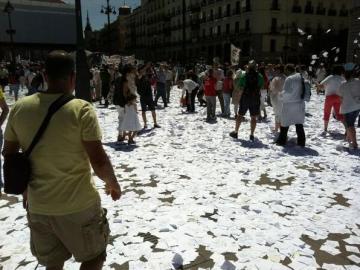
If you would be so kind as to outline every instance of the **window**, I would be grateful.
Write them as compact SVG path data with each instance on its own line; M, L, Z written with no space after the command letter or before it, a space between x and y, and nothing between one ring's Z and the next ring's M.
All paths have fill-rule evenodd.
M204 27L202 36L205 37L206 35L206 29Z
M218 10L218 18L222 18L222 7L219 7Z
M312 5L312 1L307 1L306 4L305 9L305 13L308 14L313 14L314 10L313 6Z
M241 4L240 6L240 1L237 1L236 4L235 14L240 14Z
M339 16L346 17L348 16L348 10L347 10L345 5L343 4L339 13Z
M272 18L271 29L271 33L277 33L277 19L276 18Z
M330 7L328 11L328 16L336 16L337 14L337 12L335 8L334 3L331 3Z
M226 16L229 17L231 16L231 4L228 4L226 8Z
M326 10L324 6L322 0L320 3L319 1L319 5L318 3L316 14L319 15L324 15L326 14Z
M202 12L201 17L201 21L204 22L206 21L206 13L204 12Z
M250 0L246 0L246 4L245 11L247 12L251 11L251 1Z
M250 21L248 18L245 22L245 29L246 31L250 31Z
M235 25L235 33L239 33L240 31L240 26L239 22L236 22Z
M209 16L211 21L214 20L214 12L212 8L210 11L210 12Z
M213 28L211 26L209 29L209 36L212 36L213 34Z
M230 34L230 24L226 24L226 34Z
M277 0L273 0L272 3L271 10L280 10L279 5L279 1Z
M217 34L220 35L221 35L221 27L219 24L217 27Z
M301 13L302 11L302 9L299 3L299 0L294 0L293 6L292 8L292 12L295 13Z
M271 39L270 42L270 52L276 52L276 40L275 39Z

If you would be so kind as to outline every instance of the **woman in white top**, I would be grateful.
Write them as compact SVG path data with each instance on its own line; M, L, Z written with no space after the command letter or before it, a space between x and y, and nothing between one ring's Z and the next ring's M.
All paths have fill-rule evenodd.
M331 75L324 79L319 85L319 89L325 89L325 93L326 99L325 97L324 112L324 132L326 133L328 130L328 126L332 109L334 110L337 120L343 122L345 118L340 113L340 107L341 101L340 97L337 93L341 84L345 82L343 75L345 69L341 66L336 66L333 71L333 75Z
M286 78L285 74L284 73L284 66L282 65L277 65L275 68L275 76L272 80L269 87L271 103L274 111L275 117L275 126L274 130L275 132L279 132L280 128L280 121L282 105L281 100L279 95L283 88Z
M340 113L344 114L347 134L347 138L352 149L357 149L358 147L356 136L355 122L360 113L360 80L354 78L355 72L354 72L356 65L351 63L345 65L345 79L348 80L339 87L338 93L341 98L341 104Z
M127 133L128 137L128 144L135 144L134 137L138 134L136 133L142 129L138 115L136 102L137 96L130 93L127 97L127 103L125 106L125 113L124 118L121 125L121 130L123 130Z

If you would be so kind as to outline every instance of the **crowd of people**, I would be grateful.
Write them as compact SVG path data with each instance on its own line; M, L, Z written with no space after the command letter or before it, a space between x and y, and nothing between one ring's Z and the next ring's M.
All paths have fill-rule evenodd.
M113 66L104 65L100 68L92 68L92 97L106 108L112 103L116 106L119 121L117 142L122 143L126 140L132 145L139 131L148 125L146 112L151 111L154 128L159 128L156 111L160 97L165 109L170 102L171 91L177 88L182 90L180 103L189 115L196 113L196 97L199 105L206 107L206 122L215 123L218 116L216 109L218 100L221 111L220 117L232 120L231 105L232 103L235 129L229 134L233 138L238 138L241 124L245 121L246 113L250 111L250 140L254 141L257 122L267 120L269 106L273 107L274 123L274 132L278 133L276 143L283 146L287 143L287 135L290 125L296 125L297 143L300 147L305 147L306 139L304 127L306 107L305 103L311 100L312 88L326 95L324 106L324 136L328 131L332 108L335 120L343 122L350 148L357 149L355 122L360 113L360 84L358 67L352 63L334 67L329 75L320 67L315 77L308 74L306 67L292 65L267 65L251 61L242 68L227 65L197 66L184 72L163 63L156 66L152 64ZM104 181L106 192L115 201L121 197L121 189L111 163L101 143L101 130L94 107L88 102L78 99L70 99L57 112L29 158L32 166L31 179L23 195L31 236L31 252L46 269L63 269L64 262L72 256L82 264L80 269L101 269L106 258L106 249L110 233L106 212L101 206L100 196L92 180L91 166L99 178ZM49 54L44 65L35 72L25 66L9 70L3 65L0 69L0 127L5 121L9 111L3 91L9 84L10 92L17 101L16 89L20 89L23 84L28 90L27 97L21 99L13 105L6 126L3 152L5 160L11 156L28 149L49 108L61 98L72 94L75 87L75 64L71 56L64 51L56 51ZM139 100L142 113L143 125L141 125L137 105Z
M235 129L229 135L237 140L241 124L245 119L245 115L249 110L250 116L250 140L254 142L256 126L259 121L266 120L268 116L266 110L267 104L273 108L274 120L275 125L273 130L276 135L275 143L281 146L286 145L289 127L295 124L297 136L297 144L301 147L305 147L306 139L304 126L306 111L305 103L310 101L312 89L316 89L317 94L324 93L326 97L324 107L324 129L322 135L328 134L328 126L332 109L336 120L343 123L345 130L345 137L349 144L350 149L358 149L358 144L356 138L355 122L360 112L360 90L359 67L352 63L334 66L327 75L324 65L320 65L315 74L311 74L305 65L297 66L290 64L286 65L258 64L254 61L250 61L242 70L237 67L225 66L221 68L217 63L196 75L192 69L184 76L180 77L177 83L178 87L184 90L182 97L186 96L187 112L195 112L195 98L197 94L200 105L206 104L207 110L206 122L216 122L216 106L217 98L220 105L221 117L230 118L231 114L230 104L233 104L235 123ZM360 117L357 124L360 126Z
M275 124L273 131L277 136L276 143L281 146L286 144L289 126L295 125L298 138L298 145L304 147L306 142L304 126L306 108L305 104L311 94L311 88L315 88L318 95L322 93L326 96L324 107L324 129L322 135L326 135L332 111L335 119L344 124L346 138L353 150L358 147L354 125L359 111L359 99L358 86L359 68L352 63L325 68L322 63L317 69L303 65L296 66L291 64L286 65L258 64L253 60L243 67L216 63L210 66L197 64L187 69L165 63L153 64L131 64L123 65L105 64L91 67L91 96L93 102L98 102L106 108L111 104L115 105L118 113L118 133L117 142L135 144L135 138L139 131L148 127L148 120L146 112L151 112L153 128L161 128L157 121L156 109L161 98L164 108L168 107L171 92L174 86L182 90L180 102L181 106L186 107L186 113L195 113L196 98L199 106L206 107L206 122L215 122L218 115L216 111L217 99L221 110L220 117L235 119L234 131L230 133L231 137L238 138L239 129L248 110L250 114L250 140L254 141L256 126L259 121L264 121L268 118L267 107L272 106ZM27 95L44 91L48 88L45 77L43 64L33 65L18 65L12 68L0 64L0 86L3 90L9 84L9 92L17 101L19 90L27 89ZM141 125L138 114L140 108L143 125ZM136 103L140 103L139 109Z

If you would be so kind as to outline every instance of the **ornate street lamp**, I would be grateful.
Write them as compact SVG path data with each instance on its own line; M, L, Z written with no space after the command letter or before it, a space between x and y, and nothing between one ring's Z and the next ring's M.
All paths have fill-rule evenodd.
M107 5L105 6L102 5L101 9L101 13L107 15L108 25L107 23L108 33L108 53L110 56L111 52L111 35L110 20L110 16L111 14L116 15L117 13L115 7L111 6L109 2L109 0L107 0Z
M12 27L11 13L15 10L10 1L8 1L5 6L3 11L8 14L8 18L9 28L6 32L10 37L11 54L12 62L15 62L14 44L13 36L14 36L16 32Z
M85 43L83 35L82 19L81 4L81 0L75 0L76 19L77 35L77 41L76 64L76 94L75 94L77 98L85 100L91 102L90 83L90 73L86 55L85 50Z

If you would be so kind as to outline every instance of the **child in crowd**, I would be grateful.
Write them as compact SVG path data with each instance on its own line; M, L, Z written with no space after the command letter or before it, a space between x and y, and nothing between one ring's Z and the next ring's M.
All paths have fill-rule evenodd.
M137 112L137 108L136 101L137 96L131 93L130 93L128 97L127 98L127 103L125 106L125 114L124 119L121 126L121 130L122 130L126 131L128 138L128 143L131 144L135 144L134 138L137 134L142 128L139 119Z
M224 106L224 116L226 117L230 117L230 103L233 90L234 86L233 77L233 72L230 70L228 70L225 78L223 84L223 88Z

